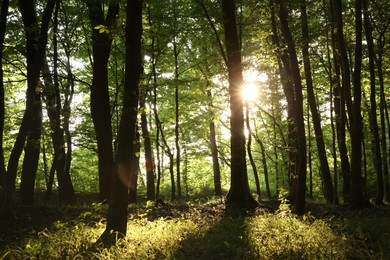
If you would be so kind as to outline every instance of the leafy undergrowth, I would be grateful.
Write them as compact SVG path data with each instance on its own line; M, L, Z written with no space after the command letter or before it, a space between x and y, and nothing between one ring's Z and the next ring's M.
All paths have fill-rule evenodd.
M34 229L30 229L26 234L18 233L10 234L10 230L0 235L2 244L0 248L0 259L299 259L335 259L366 258L377 259L390 257L390 235L389 210L385 208L373 208L361 211L335 207L315 206L311 208L312 212L300 217L292 214L284 204L278 208L260 208L253 212L226 215L225 204L215 201L199 203L157 205L150 203L129 207L128 235L114 247L108 248L95 247L94 244L104 229L104 219L105 205L95 204L93 208L84 209L76 208L61 209L66 215L65 220L51 218L51 224L45 227L41 225ZM40 208L39 215L54 209ZM72 218L77 212L78 216Z

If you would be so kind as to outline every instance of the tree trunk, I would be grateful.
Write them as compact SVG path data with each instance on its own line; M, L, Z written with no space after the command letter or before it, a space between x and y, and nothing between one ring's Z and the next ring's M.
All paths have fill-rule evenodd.
M4 157L3 143L4 120L5 110L4 87L3 70L2 59L0 59L0 144L1 142L0 149L0 187L3 187L5 177L6 173ZM3 0L1 4L0 23L0 57L2 57L4 46L5 32L6 34L7 18L8 14L9 0Z
M334 108L336 119L336 131L340 156L343 181L343 193L344 203L349 203L351 190L350 177L350 166L347 147L346 144L346 122L347 120L345 108L345 101L346 97L342 90L346 84L350 84L350 80L342 80L342 85L340 84L341 70L342 64L341 60L345 61L342 57L341 52L345 57L345 47L342 24L341 3L336 4L334 0L330 1L332 12L331 11L332 19L332 47L334 55L334 61L335 77L333 78L334 104ZM344 46L343 51L341 51L340 46ZM349 68L348 68L347 76L349 77ZM336 33L334 33L334 26L336 29ZM340 8L335 7L340 5ZM346 61L349 67L348 60L347 61ZM345 76L343 73L343 79Z
M297 138L297 146L296 175L295 199L294 204L296 214L304 214L305 210L306 173L306 142L304 121L303 100L302 87L297 56L296 54L295 45L289 28L287 19L288 13L282 1L278 0L279 6L279 16L281 24L281 31L287 43L292 73L291 75L294 87L295 97L295 111L294 115Z
M249 208L256 207L258 204L255 199L251 196L248 183L246 164L245 144L243 107L242 88L243 78L242 74L241 53L239 46L235 10L235 0L223 0L222 3L223 22L227 55L227 63L229 87L230 105L231 118L230 116L231 138L231 185L227 197L226 203L228 206L249 207Z
M361 89L361 74L362 52L362 0L355 0L355 33L356 37L355 54L355 58L354 63L355 63L353 83L353 97L354 101L353 106L353 113L351 127L351 199L352 206L357 207L365 206L368 202L367 198L365 198L363 190L362 167L362 132L361 101L362 92Z
M66 146L66 150L63 175L60 179L62 179L62 194L61 198L63 199L65 203L74 201L74 190L70 174L70 170L72 159L72 137L70 133L69 124L71 112L71 107L74 91L74 84L73 75L71 70L70 59L70 55L69 51L66 52L67 60L67 81L65 93L65 98L63 108L63 128L65 135Z
M41 128L42 126L42 113L41 92L35 94L32 118L29 130L27 136L27 141L26 145L24 149L24 154L20 185L21 199L22 204L28 205L32 205L34 202L34 198L35 182L38 166L40 151Z
M123 106L118 135L118 147L115 162L115 174L112 175L112 186L106 228L101 237L101 241L106 245L111 245L115 243L118 238L122 238L126 235L127 227L127 215L128 189L126 185L131 173L133 163L136 157L135 151L136 130L138 105L139 85L140 76L142 71L141 39L142 31L142 8L143 2L138 0L127 0L126 17L126 54L125 83L123 97Z
M129 203L136 203L137 201L137 195L138 179L139 167L139 163L140 147L141 149L140 142L140 136L138 132L138 128L137 126L136 133L136 143L134 148L134 152L135 156L132 165L129 178L128 189L128 193Z
M47 41L47 37L49 24L56 0L50 0L48 1L42 16L42 21L39 35L38 36L35 30L31 30L31 26L37 26L35 10L33 1L29 1L19 1L19 5L22 15L26 35L27 77L28 87L27 85L26 103L26 107L16 140L9 159L6 178L5 181L3 199L0 212L0 218L12 218L13 214L11 211L15 189L15 185L19 161L22 152L25 144L26 139L32 126L34 110L40 102L35 100L38 95L39 90L39 82L40 70L43 63Z
M311 140L312 138L311 134L310 119L309 105L308 104L307 111L307 133L308 145L307 149L308 157L309 177L309 196L311 200L313 197L313 180L312 153L312 144Z
M336 106L334 96L334 91L335 87L338 83L338 79L336 84L334 80L334 74L336 74L336 77L339 78L339 73L332 67L331 52L330 46L333 46L334 39L333 35L334 31L333 29L333 25L331 22L331 29L329 30L329 25L328 18L325 11L324 13L324 18L326 22L326 42L327 58L328 76L330 87L329 95L330 101L329 107L330 115L330 120L332 135L332 153L333 163L334 183L333 188L334 186L334 203L339 205L338 192L339 175L338 168L338 162L336 144L336 135L334 115L335 107ZM324 1L324 8L326 11L327 7L326 1ZM331 33L331 38L329 38L329 32Z
M255 140L257 141L260 146L261 154L261 159L263 166L264 175L266 188L267 196L268 199L271 199L271 194L269 182L269 177L267 164L266 157L265 148L263 142L259 139L261 138L256 137L256 135L254 135ZM278 182L277 175L278 177L278 175L277 168L278 170L277 157L278 159L277 153L275 153L276 171L276 182ZM276 190L278 190L278 184L276 187Z
M295 197L295 183L294 181L296 178L297 152L297 134L295 124L295 103L294 88L293 83L289 75L292 75L291 66L287 52L281 44L279 39L277 26L276 23L277 4L272 0L270 1L271 13L271 23L273 35L272 39L274 46L275 44L277 59L278 57L278 66L280 77L280 79L287 102L287 114L288 136L288 143L286 149L288 152L288 170L289 192L289 199L291 203L294 203Z
M211 151L212 155L213 165L213 173L214 187L214 191L216 196L222 196L221 180L220 167L218 155L218 149L216 139L215 121L215 116L213 104L212 99L212 94L210 89L210 82L207 78L206 88L207 86L207 92L209 113L210 115L209 130L210 134L209 135Z
M156 197L155 196L155 183L154 162L149 131L148 127L146 111L145 104L145 99L147 94L146 90L142 99L142 102L140 102L141 114L141 126L144 146L145 160L146 172L147 200L154 201L155 201Z
M181 200L181 177L180 166L181 160L180 147L179 126L180 128L179 121L179 84L178 57L179 53L177 47L177 45L175 37L174 38L173 46L174 50L175 76L175 137L176 159L176 175L177 181L176 179L177 191L177 198Z
M252 153L252 146L251 148L252 140L252 131L250 125L249 109L249 105L247 101L244 101L245 103L246 127L248 132L247 151L250 163L253 171L256 186L256 190L258 197L259 202L261 199L261 193L259 177L257 169Z
M107 201L110 193L110 183L112 174L114 170L114 165L112 139L112 132L110 106L108 83L108 61L111 49L112 39L108 31L102 31L96 26L105 26L104 28L109 28L115 23L117 15L119 11L119 4L114 0L110 1L109 7L107 13L107 18L104 17L103 3L99 0L88 0L88 7L89 15L92 27L92 32L93 74L90 98L91 113L95 129L98 151L98 163L99 179L100 201Z
M367 43L369 63L370 79L370 128L372 133L373 139L373 152L374 164L377 177L377 189L376 204L380 205L383 204L384 196L384 183L382 167L382 162L380 142L379 129L377 119L376 89L375 62L374 44L372 34L372 29L369 16L368 5L367 0L363 0L363 4L364 26Z
M378 44L379 46L376 61L380 90L380 109L381 131L381 139L383 158L382 162L383 162L384 186L384 195L385 201L390 202L390 185L389 171L390 157L387 163L388 153L387 149L386 132L386 121L387 123L389 138L390 141L390 124L385 94L385 87L383 71L382 64L383 59L384 37L385 32L381 32L379 38Z
M303 59L306 82L307 90L307 95L309 103L311 113L313 121L313 125L316 139L316 143L320 162L320 170L325 187L324 194L326 199L328 203L333 203L334 199L333 185L331 175L327 158L325 146L323 135L321 127L321 122L320 115L318 111L316 102L315 98L314 89L311 72L311 67L309 55L309 31L306 10L306 1L304 0L301 3L301 13L302 37L303 41L302 46Z

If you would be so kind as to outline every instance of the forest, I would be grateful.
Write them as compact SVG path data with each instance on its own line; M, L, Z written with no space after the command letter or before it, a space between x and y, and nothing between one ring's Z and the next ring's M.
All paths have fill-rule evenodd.
M390 118L389 114L390 74L390 2L385 0L165 0L1 0L0 23L0 140L0 259L331 259L390 259Z

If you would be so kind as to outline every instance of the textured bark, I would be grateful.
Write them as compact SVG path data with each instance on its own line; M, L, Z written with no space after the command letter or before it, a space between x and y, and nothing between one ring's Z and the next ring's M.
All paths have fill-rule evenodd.
M22 203L27 204L33 204L34 200L34 191L35 179L37 170L40 151L40 144L42 117L41 90L39 84L40 69L34 66L42 66L44 58L47 39L48 28L52 13L54 9L55 1L49 1L42 17L41 36L38 30L32 28L39 28L33 1L20 1L19 6L26 35L27 82L28 86L27 95L27 99L30 98L31 102L31 109L30 120L26 136L26 144L24 148L24 156L21 177L20 191Z
M362 129L363 131L361 111L361 98L362 94L361 87L361 74L362 52L362 0L355 0L355 34L356 38L355 53L355 57L354 61L355 65L354 69L353 86L353 112L351 126L351 202L352 206L357 207L367 206L368 201L364 193L364 182L362 176L362 146L363 136Z
M223 0L222 5L223 21L227 59L228 78L229 84L230 108L231 115L230 119L231 135L231 184L230 189L227 195L226 202L227 206L249 207L249 208L257 206L258 204L255 199L251 196L248 183L246 164L245 142L244 127L243 99L241 93L243 80L241 58L237 28L235 10L235 1L231 0Z
M111 49L112 39L107 31L102 32L95 26L105 26L109 28L115 23L117 15L119 11L119 4L114 0L110 1L109 7L105 19L102 1L98 0L88 0L88 7L89 15L92 27L92 38L93 74L90 98L91 113L95 129L98 152L98 163L99 179L100 201L107 201L110 193L110 183L112 174L114 170L114 165L112 139L112 131L108 82L108 61Z
M283 89L287 102L287 113L288 135L288 139L286 149L288 152L288 170L289 192L289 198L291 203L294 203L295 197L295 182L297 159L298 158L297 151L297 134L295 124L295 102L294 88L292 80L289 75L292 75L291 66L289 59L288 54L285 48L281 44L276 22L277 4L272 0L270 1L271 13L271 24L273 35L272 40L274 45L276 49L276 53L278 60L278 66L280 77L281 82Z
M334 194L332 180L329 166L326 153L325 144L321 127L321 122L320 115L318 111L315 97L311 71L311 66L309 54L309 31L306 10L306 1L302 0L301 5L301 15L302 37L303 41L302 46L303 59L305 75L307 91L307 96L313 121L313 125L315 133L315 137L318 153L320 164L320 170L325 187L324 194L326 199L328 203L332 203L334 200Z
M54 178L54 170L56 173L58 185L59 198L61 202L70 203L74 202L74 191L69 172L65 172L66 168L67 155L65 149L65 132L61 125L61 119L62 109L61 100L58 77L58 51L57 42L58 20L58 16L60 5L57 3L54 15L53 58L53 76L51 76L48 61L45 62L42 72L45 84L43 94L45 97L46 108L50 123L52 141L54 150L54 156L49 178L47 192L47 197L49 200Z
M373 139L373 156L375 169L377 177L377 189L376 204L380 205L383 204L384 196L384 181L382 167L382 161L379 130L377 119L376 89L375 61L374 44L372 34L372 28L368 11L368 5L367 0L363 0L363 4L364 26L367 43L369 63L370 79L370 129L372 133Z
M306 202L305 203L306 180L306 164L307 160L306 156L306 142L304 120L303 99L302 86L297 56L295 46L287 20L288 14L283 2L278 0L279 8L279 17L281 24L281 30L284 38L287 44L292 73L291 75L294 87L295 101L295 111L294 115L297 138L297 147L296 145L297 152L296 167L296 173L294 182L296 182L295 193L294 209L297 214L304 214Z
M118 134L118 147L115 162L115 172L112 176L112 186L106 228L101 237L101 241L106 245L110 245L116 242L117 238L122 238L126 235L127 227L127 215L128 189L127 185L133 164L136 158L135 152L135 148L137 117L138 106L139 84L140 77L142 70L141 41L142 29L142 8L143 2L139 0L128 0L126 10L127 17L126 20L126 54L125 77L125 83L123 97L123 105Z
M351 190L350 177L351 174L350 169L350 165L346 143L346 127L347 119L345 107L346 100L346 96L343 92L343 88L350 84L349 64L348 59L345 62L345 57L346 55L344 39L341 7L341 3L337 0L330 0L332 21L332 43L332 47L334 54L334 67L336 76L333 80L334 84L334 107L336 119L336 130L339 150L341 163L341 167L343 179L343 193L344 203L349 203ZM348 66L348 70L345 74L341 72L345 66ZM340 82L341 74L343 78Z
M330 23L331 27L329 31L329 24L327 16L325 12L324 18L326 22L326 28L328 28L326 32L326 36L327 42L326 46L327 52L327 58L328 76L330 87L329 95L330 97L330 109L329 107L330 115L330 120L332 132L332 152L333 162L334 184L334 203L339 205L338 190L339 177L338 166L338 161L336 143L337 142L336 135L336 130L334 116L335 107L334 92L335 87L338 83L338 79L336 82L333 74L336 74L336 77L339 78L338 75L339 73L332 67L331 50L331 46L333 46L333 33L334 33L332 24ZM326 2L324 5L325 9L327 8ZM331 37L328 35L331 34Z
M38 114L34 110L38 107L40 102L39 83L40 71L43 63L47 41L49 24L56 0L50 0L48 1L42 16L42 21L40 30L33 30L30 28L38 28L33 1L25 1L19 1L19 6L21 12L26 35L27 77L27 81L28 83L26 97L26 107L18 134L8 162L7 173L5 181L3 199L0 212L0 217L8 218L13 216L11 211L15 189L15 185L19 160L25 144L28 135L33 124L33 118L34 114ZM34 171L35 165L31 165L30 173L35 174L31 171ZM38 144L38 139L35 144ZM38 161L33 163L38 163Z

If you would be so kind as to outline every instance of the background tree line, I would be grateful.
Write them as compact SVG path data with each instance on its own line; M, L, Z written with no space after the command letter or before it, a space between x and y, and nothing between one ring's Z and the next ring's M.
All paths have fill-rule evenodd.
M257 206L256 199L271 198L286 188L297 213L304 214L307 197L329 203L342 203L360 207L367 205L372 197L377 205L389 200L389 163L390 123L387 102L389 79L388 52L389 2L384 0L326 1L209 1L205 0L153 1L63 1L59 0L10 2L2 0L0 35L2 50L1 119L0 182L2 189L1 216L11 216L16 186L20 189L21 204L34 204L34 189L46 189L48 200L54 187L63 203L74 202L74 191L99 191L101 201L110 202L112 222L114 230L123 230L123 207L141 196L149 200L160 198L182 199L200 195L227 195L227 204L248 207ZM256 99L244 99L241 92L244 85L250 83L257 87Z

